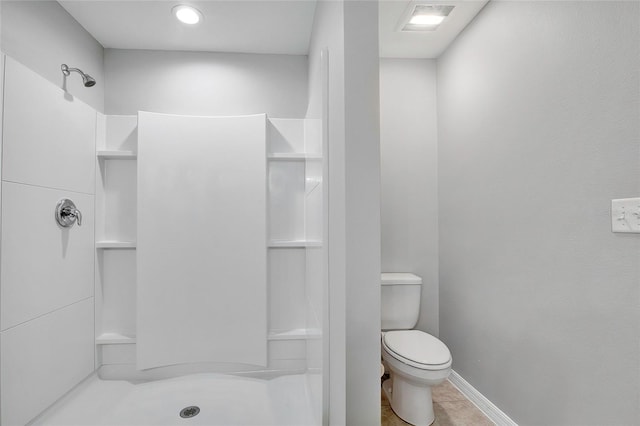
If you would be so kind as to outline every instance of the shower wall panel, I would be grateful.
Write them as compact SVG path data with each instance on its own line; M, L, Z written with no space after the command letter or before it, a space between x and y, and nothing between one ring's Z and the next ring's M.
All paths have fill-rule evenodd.
M2 408L2 425L24 425L66 393L94 370L94 360L93 299L89 298L2 332L1 339Z
M1 302L0 365L1 425L21 425L27 423L77 384L94 370L94 305L93 300L94 262L94 190L96 111L11 58L6 57L3 104L2 224L0 298ZM60 198L71 198L83 215L82 225L64 229L56 223L53 212Z
M3 204L2 213L2 257L0 273L2 283L0 292L1 310L1 327L3 331L24 322L89 297L93 296L94 255L93 196L53 189L13 183L4 181L2 185ZM71 197L83 215L82 227L75 225L71 228L60 228L53 217L53 210L60 198Z
M271 332L283 332L295 329L304 329L306 312L304 283L305 279L305 250L298 248L279 248L269 250L269 281L270 285L269 302L269 324Z
M305 239L304 194L305 181L301 178L305 173L305 165L303 161L270 161L269 166L269 211L276 213L269 216L269 236L272 241L293 240L301 241Z
M98 240L123 241L136 241L136 206L137 202L136 187L136 178L137 172L136 161L122 160L124 161L103 161L100 165L100 175L98 179L102 180L104 189L103 200L104 217L109 219L101 221L96 233Z
M5 85L4 137L5 143L3 150L3 180L91 194L95 192L95 133L96 111L76 98L70 95L11 58L6 59L6 79L10 84Z
M106 332L117 333L124 336L136 336L136 330L136 255L135 250L111 250L107 249L99 251L97 266L99 270L102 285L99 290L101 303L100 328L98 332Z
M137 368L143 369L176 364L203 362L223 362L267 366L267 313L266 128L266 115L234 117L193 117L139 112L138 123L137 353Z

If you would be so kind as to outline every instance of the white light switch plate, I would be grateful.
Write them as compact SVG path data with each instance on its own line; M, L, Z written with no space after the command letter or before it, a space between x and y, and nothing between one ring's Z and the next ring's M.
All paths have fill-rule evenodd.
M612 199L611 208L612 232L631 233L640 233L640 198L628 198L624 199Z

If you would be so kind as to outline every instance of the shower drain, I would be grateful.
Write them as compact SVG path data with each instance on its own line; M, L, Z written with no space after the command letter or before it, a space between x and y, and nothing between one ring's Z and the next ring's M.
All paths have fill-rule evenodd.
M200 410L200 408L196 406L190 406L185 408L180 411L180 417L185 418L190 418L195 416L199 414Z

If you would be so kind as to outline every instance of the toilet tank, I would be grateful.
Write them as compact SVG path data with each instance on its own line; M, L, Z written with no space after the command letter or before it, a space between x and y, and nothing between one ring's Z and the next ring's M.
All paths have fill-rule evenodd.
M411 273L381 273L381 326L382 330L392 330L411 329L417 324L420 308L420 297L422 285L422 278Z

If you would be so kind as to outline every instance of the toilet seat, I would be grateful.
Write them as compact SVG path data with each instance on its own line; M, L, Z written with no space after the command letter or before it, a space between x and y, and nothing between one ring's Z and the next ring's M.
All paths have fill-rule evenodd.
M385 332L382 339L383 346L390 355L403 363L422 370L440 370L445 369L451 366L452 358L449 350L445 344L434 336L418 330L399 330Z

